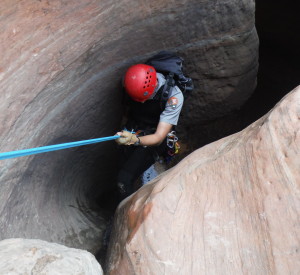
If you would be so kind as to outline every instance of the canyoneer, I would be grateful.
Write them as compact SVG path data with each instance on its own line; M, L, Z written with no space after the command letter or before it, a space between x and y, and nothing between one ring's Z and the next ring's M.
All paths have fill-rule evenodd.
M167 152L174 154L178 152L177 144L177 138L174 129L178 122L184 100L183 90L186 91L192 87L192 80L184 76L182 72L182 64L179 64L178 60L182 62L182 59L172 53L166 52L162 52L148 60L146 64L137 64L129 67L124 76L123 83L125 94L128 96L125 115L127 121L122 131L116 134L121 136L116 141L121 147L122 151L118 176L118 192L121 200L132 194L136 191L134 185L139 176L159 159L160 156L166 155ZM160 64L163 70L158 71Z

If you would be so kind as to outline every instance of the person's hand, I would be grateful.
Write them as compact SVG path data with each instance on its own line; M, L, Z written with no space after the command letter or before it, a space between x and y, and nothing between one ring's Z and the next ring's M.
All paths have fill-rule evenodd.
M120 145L131 145L138 141L138 139L136 135L128 131L123 130L122 132L117 132L119 133L115 134L120 136L120 138L116 139L116 142Z

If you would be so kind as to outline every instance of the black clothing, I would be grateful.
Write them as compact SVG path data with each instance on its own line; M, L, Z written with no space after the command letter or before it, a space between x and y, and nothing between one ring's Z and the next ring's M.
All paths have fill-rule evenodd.
M149 147L143 146L136 146L132 145L119 147L122 149L121 160L120 158L121 167L118 174L118 185L120 200L122 200L133 193L137 190L135 184L137 180L143 173L145 171L159 159L159 157L165 153L167 148L166 143L166 139L158 146L153 146Z
M122 200L137 190L134 185L139 177L153 164L158 160L158 158L166 153L168 149L166 139L158 146L136 146L132 145L128 146L121 146L120 148L123 152L121 159L121 165L118 176L118 183L120 198ZM161 115L165 110L166 106L162 106L162 102L159 95L154 99L150 99L142 103L134 101L128 97L126 99L129 110L127 115L128 121L125 125L126 130L137 132L138 130L142 131L142 135L147 135L155 133L157 127L161 119ZM159 94L160 87L156 94L157 96Z
M143 130L154 129L153 133L154 133L160 119L160 115L162 112L161 105L159 100L149 100L143 103L137 102L130 99L129 102L128 106L129 104L128 122L126 125L127 130L129 130L129 131L133 129L138 130Z
M134 185L136 181L149 167L155 163L158 159L167 149L166 140L164 140L161 145L148 147L144 146L136 146L132 145L128 146L122 146L121 168L118 175L118 184L120 199L120 201L133 193L137 190ZM132 100L129 100L129 108L128 121L125 126L128 131L136 131L140 130L141 132L138 136L153 134L155 131L160 119L160 115L162 111L159 100L149 100L143 103L136 102Z
M122 167L118 175L118 184L120 200L124 199L128 196L135 192L137 188L134 185L139 176L152 165L156 162L154 148L152 147L144 147L140 146L136 147L132 146L127 146L123 148L124 150L122 158Z

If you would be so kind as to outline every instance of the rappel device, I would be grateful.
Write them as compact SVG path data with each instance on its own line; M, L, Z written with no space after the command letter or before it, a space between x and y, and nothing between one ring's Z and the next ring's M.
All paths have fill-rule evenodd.
M167 136L167 150L166 154L164 158L166 163L168 163L172 160L175 155L179 153L180 149L180 145L178 141L178 136L177 138L176 133L175 131L171 131Z
M168 133L167 138L167 146L172 149L173 147L174 149L175 144L178 140L178 136L177 138L175 131L170 131L172 132Z

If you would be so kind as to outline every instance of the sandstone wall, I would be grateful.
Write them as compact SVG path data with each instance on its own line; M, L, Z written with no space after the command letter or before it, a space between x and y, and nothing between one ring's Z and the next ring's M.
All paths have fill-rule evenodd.
M158 177L121 203L115 217L114 229L108 255L107 274L256 274L298 274L300 269L299 252L300 244L299 240L300 234L299 220L300 204L300 85L291 92L266 115L242 131L201 148L191 154L174 167Z
M255 87L258 41L254 25L254 1L243 0L217 1L180 0L172 1L148 1L68 0L41 1L3 0L0 5L0 152L111 135L119 128L121 113L120 79L129 64L142 61L153 53L163 49L176 50L186 58L187 69L195 80L196 87L193 99L186 108L182 121L187 124L191 121L195 123L222 115L239 106L249 97ZM1 161L0 172L0 239L16 237L36 238L83 248L94 252L99 248L103 226L103 215L90 208L95 199L93 195L99 195L113 183L116 166L116 155L114 142L102 144L33 156Z

